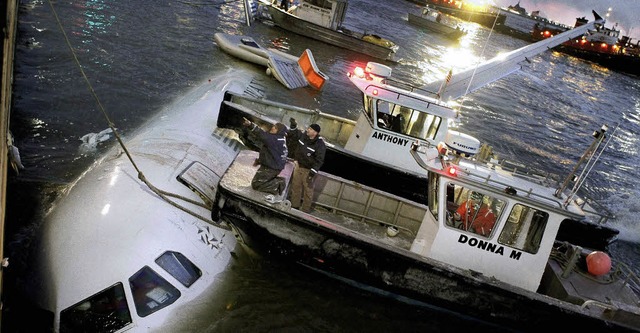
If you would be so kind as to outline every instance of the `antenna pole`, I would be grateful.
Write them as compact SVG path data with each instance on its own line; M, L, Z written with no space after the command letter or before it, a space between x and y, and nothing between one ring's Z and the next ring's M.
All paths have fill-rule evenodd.
M249 3L249 0L243 0L244 9L245 13L246 21L247 26L251 26L251 20L252 18L251 11Z
M596 131L592 134L594 140L590 146L585 152L575 166L571 172L565 179L561 187L556 190L555 196L562 199L562 194L577 171L580 166L587 158L591 154L596 150L600 143L604 140L606 131L608 130L608 125L603 125L600 130Z

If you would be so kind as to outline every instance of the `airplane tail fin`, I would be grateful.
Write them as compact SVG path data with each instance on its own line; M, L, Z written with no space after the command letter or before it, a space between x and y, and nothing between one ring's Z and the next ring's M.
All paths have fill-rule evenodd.
M600 20L604 20L603 19L597 12L594 11L596 10L592 10L592 12L596 21Z

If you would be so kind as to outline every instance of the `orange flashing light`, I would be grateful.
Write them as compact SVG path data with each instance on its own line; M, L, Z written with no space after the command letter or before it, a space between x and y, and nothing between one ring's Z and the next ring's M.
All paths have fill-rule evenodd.
M441 155L445 155L447 154L447 150L446 146L444 142L439 142L436 147L439 154Z

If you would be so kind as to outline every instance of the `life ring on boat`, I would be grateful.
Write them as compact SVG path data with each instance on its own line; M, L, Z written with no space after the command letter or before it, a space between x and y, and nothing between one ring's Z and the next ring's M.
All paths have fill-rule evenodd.
M396 44L391 41L374 34L367 34L362 37L363 40L368 42L371 43L389 48L391 48L395 46L395 45Z

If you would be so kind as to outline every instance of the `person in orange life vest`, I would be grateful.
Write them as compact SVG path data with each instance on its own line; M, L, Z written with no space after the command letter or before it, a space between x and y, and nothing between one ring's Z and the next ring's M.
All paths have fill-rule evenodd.
M478 211L476 216L471 225L473 231L477 234L484 236L489 236L493 228L496 221L496 216L493 204L489 205L490 204L483 203Z
M473 217L475 214L475 205L473 200L469 199L461 204L458 208L454 214L454 227L465 230L468 230L468 221L473 219Z
M482 200L482 195L478 193L473 192L469 195L468 199L459 206L454 214L454 227L465 230L469 230L470 228L469 222L473 220L476 214L477 209L478 205Z

